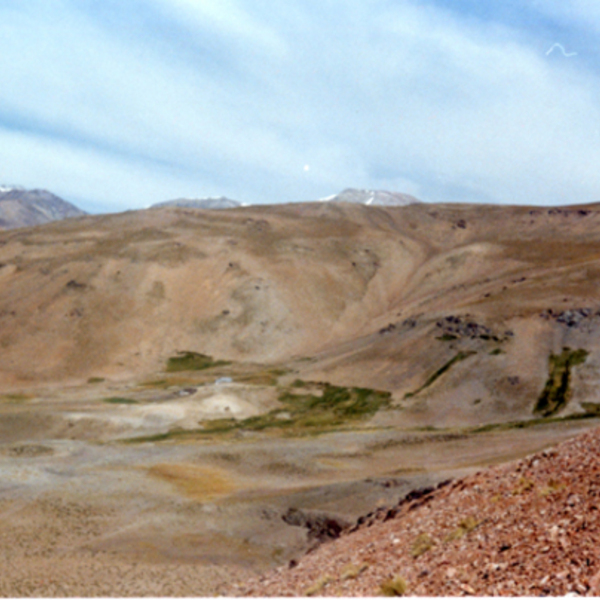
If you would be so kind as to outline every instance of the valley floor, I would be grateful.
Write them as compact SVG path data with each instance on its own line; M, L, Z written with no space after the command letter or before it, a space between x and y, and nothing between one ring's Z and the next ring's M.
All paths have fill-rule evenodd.
M0 452L0 596L197 596L259 590L244 586L257 575L300 558L319 541L308 528L291 524L286 517L293 508L307 522L326 517L344 526L377 508L393 506L412 489L433 486L446 479L464 477L487 465L496 464L548 448L597 424L595 419L542 423L523 429L507 427L494 429L412 430L383 426L381 417L305 434L284 430L243 428L205 433L199 425L214 406L225 413L241 407L249 413L270 407L269 386L198 380L166 387L100 383L70 388L38 390L4 395L0 404L1 443Z

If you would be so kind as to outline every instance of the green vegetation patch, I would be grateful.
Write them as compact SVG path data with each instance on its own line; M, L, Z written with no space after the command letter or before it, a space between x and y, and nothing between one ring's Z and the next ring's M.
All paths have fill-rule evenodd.
M197 371L220 366L226 366L231 364L231 361L214 360L211 356L191 351L178 352L177 356L169 358L167 361L166 372L193 371Z
M225 419L210 422L203 431L212 432L221 432L229 428L258 431L272 428L291 430L329 429L366 418L376 413L380 408L389 406L392 393L364 388L348 388L322 383L323 384L310 384L321 391L321 395L308 394L293 394L285 391L280 394L279 400L283 406L268 413L251 417L243 420Z
M103 402L111 404L136 404L139 402L133 399L121 397L110 397L102 400Z
M27 394L21 393L7 393L0 396L0 398L3 400L16 403L24 402L33 398L33 396Z
M409 398L416 395L431 385L440 377L445 373L455 364L477 353L473 351L460 351L451 359L447 362L429 377L422 386L413 392L406 393L404 398Z
M320 396L315 393L293 394L286 390L281 392L279 399L282 406L264 414L254 416L241 420L230 418L216 419L205 422L202 429L182 431L174 430L167 433L130 439L131 442L155 442L184 437L188 438L211 434L224 434L236 431L256 431L277 430L293 435L301 435L307 433L319 433L358 422L375 414L379 409L390 406L391 393L367 388L348 388L331 385L327 383L305 383L306 387L314 392L321 391Z
M568 403L572 394L570 387L571 368L584 363L588 355L587 351L583 349L575 350L565 347L562 351L560 355L551 354L549 358L549 377L534 409L534 414L540 414L545 417L551 416L563 409Z
M436 338L437 340L442 341L453 341L458 339L459 338L455 335L447 333L444 333L443 335Z
M99 377L90 377L87 381L88 384L96 384L101 383L105 381L105 378Z

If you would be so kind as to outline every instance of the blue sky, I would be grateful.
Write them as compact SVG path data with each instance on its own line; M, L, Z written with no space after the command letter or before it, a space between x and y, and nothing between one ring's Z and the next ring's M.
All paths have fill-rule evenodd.
M179 197L226 196L247 203L311 201L353 187L406 192L425 200L533 204L564 204L600 201L600 4L591 0L296 0L292 3L251 0L0 0L0 183L46 188L92 212L121 211Z

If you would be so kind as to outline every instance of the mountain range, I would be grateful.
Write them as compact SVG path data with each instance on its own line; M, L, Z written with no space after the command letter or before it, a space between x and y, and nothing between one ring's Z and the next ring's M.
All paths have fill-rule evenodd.
M40 189L27 190L23 187L0 185L0 229L11 229L32 226L62 219L83 216L86 212L46 190ZM367 190L348 188L336 195L320 199L319 202L338 202L382 206L404 206L420 202L415 197L405 194L392 192ZM224 197L195 199L181 198L155 203L148 208L152 209L172 207L204 209L228 209L244 206L240 202Z
M338 194L319 199L318 202L342 202L358 204L381 206L405 206L421 202L416 197L406 194L381 190L369 190L363 189L347 188ZM223 197L217 198L189 199L182 198L153 204L150 208L159 208L173 206L187 208L216 209L221 209L234 208L243 205L239 202Z

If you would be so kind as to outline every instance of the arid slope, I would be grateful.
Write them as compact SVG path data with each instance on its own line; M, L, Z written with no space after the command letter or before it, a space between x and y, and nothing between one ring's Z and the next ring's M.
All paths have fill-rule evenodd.
M0 383L5 389L51 381L81 381L93 376L124 378L159 371L176 351L197 351L219 359L286 364L304 379L392 390L403 422L418 425L476 424L530 417L549 376L551 354L563 359L554 376L568 386L561 402L546 412L564 414L582 411L582 403L597 403L600 303L597 292L600 269L600 207L545 208L418 204L395 208L318 203L241 208L222 211L163 209L84 218L0 234ZM564 347L588 352L575 357L563 353Z

